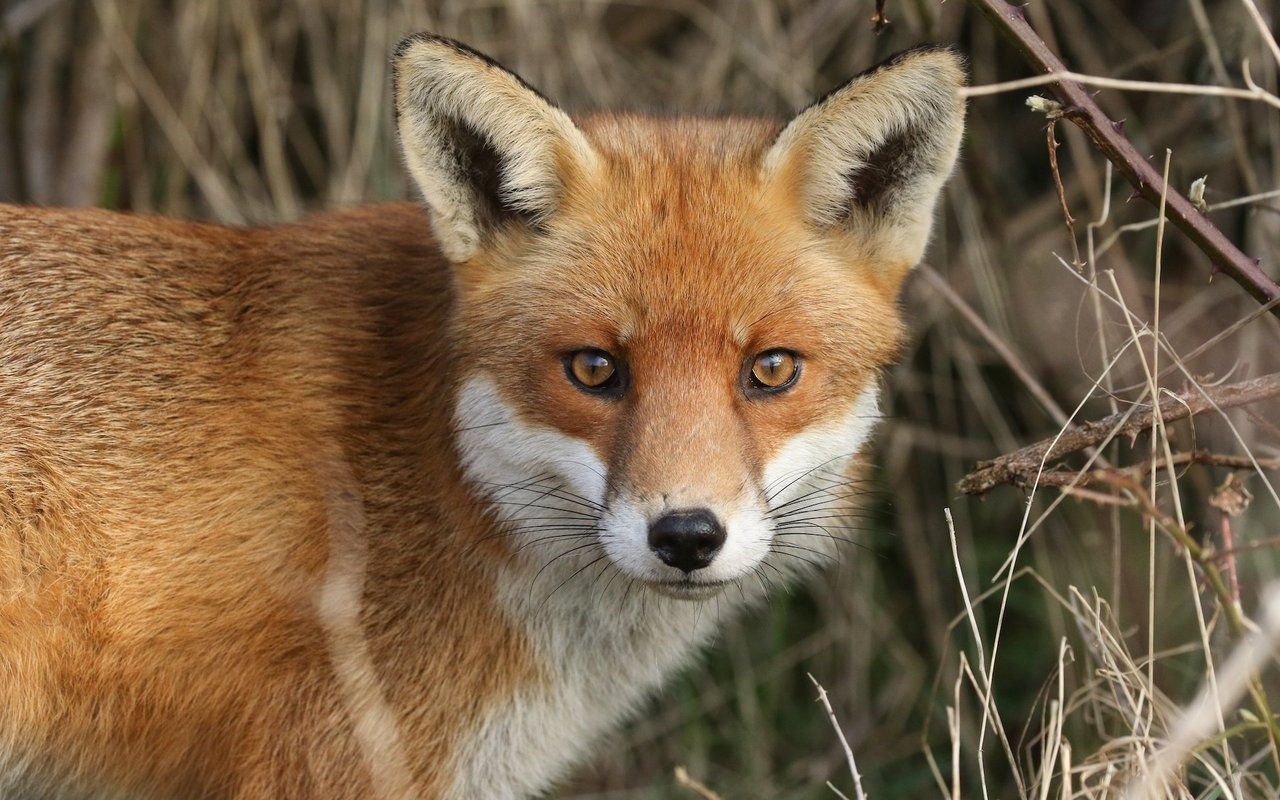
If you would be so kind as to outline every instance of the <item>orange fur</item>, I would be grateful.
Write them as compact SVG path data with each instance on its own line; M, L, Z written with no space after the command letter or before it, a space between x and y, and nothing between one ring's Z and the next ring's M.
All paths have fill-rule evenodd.
M924 246L935 196L955 157L963 108L948 92L963 79L954 55L924 50L849 85L787 125L762 119L658 120L619 114L570 119L503 70L451 41L420 35L398 50L397 108L407 162L427 203L376 205L271 228L240 229L105 212L0 207L0 793L64 797L213 798L518 797L541 790L626 712L710 634L721 606L704 615L653 587L651 619L592 583L550 602L581 571L573 560L537 602L538 578L558 560L534 548L546 517L520 517L541 501L576 523L618 501L661 509L741 507L755 546L736 555L743 576L770 539L767 474L833 447L866 439L879 369L893 359L901 339L896 287ZM633 383L613 402L575 388L564 375L565 355L586 347L623 355ZM795 388L766 399L744 390L743 364L772 347L794 351L804 366ZM565 492L566 479L519 472L549 449L602 488L598 499ZM505 418L485 440L461 398L470 390ZM902 172L907 200L881 193ZM846 119L861 120L856 142L840 139ZM601 573L637 575L602 555ZM574 534L598 550L608 531ZM520 478L494 487L485 470Z
M454 377L443 325L450 300L446 275L419 208L406 204L368 207L274 229L240 230L107 213L4 208L0 213L0 571L0 755L15 748L31 759L31 781L69 779L154 796L369 797L368 779L335 681L315 609L340 503L360 502L369 532L363 620L390 703L401 709L420 789L428 796L448 785L451 737L514 684L536 674L518 635L493 609L490 585L499 545L482 540L493 523L461 485L449 449L446 397Z

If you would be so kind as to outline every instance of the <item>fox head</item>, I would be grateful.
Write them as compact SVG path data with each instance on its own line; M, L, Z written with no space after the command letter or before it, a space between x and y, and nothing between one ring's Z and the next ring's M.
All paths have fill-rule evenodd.
M445 38L420 34L401 43L395 61L398 128L407 166L423 195L439 245L453 265L456 292L451 345L458 373L454 435L467 478L508 524L514 548L545 564L562 557L576 569L615 573L667 595L702 599L731 584L762 580L829 555L851 493L847 472L877 419L877 372L894 358L902 334L896 294L905 275L923 256L940 190L956 160L963 128L962 61L948 49L917 49L897 56L827 94L786 124L752 119L661 119L602 114L573 119L515 76L478 53Z

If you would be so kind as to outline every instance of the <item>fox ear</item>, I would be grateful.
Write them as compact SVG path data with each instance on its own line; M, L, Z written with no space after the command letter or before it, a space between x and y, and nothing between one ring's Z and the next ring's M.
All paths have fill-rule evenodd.
M506 224L521 222L537 226L555 211L571 170L589 168L596 158L589 144L567 115L514 75L483 55L451 39L419 33L400 42L394 57L394 92L398 133L407 165L426 201L437 239L446 256L457 263L470 259L493 232Z
M936 199L955 163L963 130L964 104L958 91L966 83L962 59L946 48L924 47L901 53L844 84L796 116L780 133L764 160L766 179L783 182L784 190L792 194L811 223L823 229L839 229L855 237L867 258L877 265L894 271L899 279L921 259L929 236Z

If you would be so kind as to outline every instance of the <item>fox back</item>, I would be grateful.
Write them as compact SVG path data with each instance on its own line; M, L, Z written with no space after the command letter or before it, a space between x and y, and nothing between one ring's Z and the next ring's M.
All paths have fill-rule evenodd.
M878 374L900 348L899 284L924 253L939 192L956 159L963 122L960 59L943 48L911 50L850 81L791 119L660 119L608 113L571 118L508 71L452 40L418 34L396 50L395 105L404 160L426 202L370 206L270 228L240 229L105 212L0 207L0 793L6 797L181 798L519 798L545 791L712 636L727 615L834 556L857 485L858 457L878 416Z

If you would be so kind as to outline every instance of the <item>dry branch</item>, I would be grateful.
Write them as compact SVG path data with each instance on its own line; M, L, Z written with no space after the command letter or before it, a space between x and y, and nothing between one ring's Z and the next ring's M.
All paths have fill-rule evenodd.
M1235 470L1251 470L1257 467L1264 470L1280 470L1280 459L1257 458L1253 460L1247 456L1221 454L1203 451L1174 453L1170 460L1147 461L1121 469L1100 468L1082 472L1067 469L1046 471L1040 474L1036 482L1043 487L1072 487L1096 485L1113 485L1115 476L1122 475L1141 477L1153 470L1163 470L1193 464L1200 464L1223 467ZM1020 483L1028 484L1035 478L1034 474L1020 476Z
M1170 219L1211 261L1215 269L1224 272L1260 302L1268 302L1280 296L1280 286L1259 265L1258 261L1244 254L1198 209L1185 197L1166 185L1160 174L1122 133L1120 124L1110 120L1081 84L1067 81L1051 83L1051 89L1063 107L1063 116L1079 126L1100 150L1149 202L1159 205L1162 196L1167 195L1167 212ZM1067 72L1066 67L1028 24L1023 9L1002 0L970 0L1002 33L1010 39L1028 62L1043 73ZM1271 312L1280 316L1280 306Z
M1042 464L1102 442L1114 435L1136 435L1151 428L1153 411L1149 408L1119 413L1087 423L1054 439L1047 439L989 461L981 462L956 485L964 494L981 494L1001 484L1010 483L1020 486L1029 486L1039 474ZM1216 408L1230 408L1280 396L1280 372L1224 386L1207 387L1164 397L1159 404L1161 417L1165 424Z

